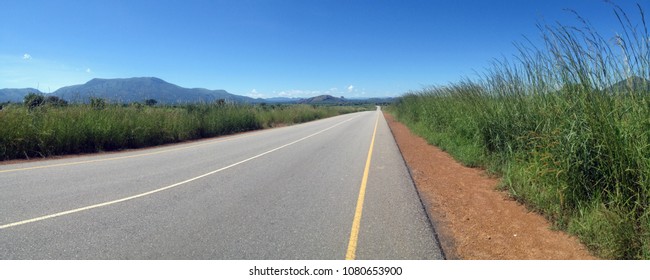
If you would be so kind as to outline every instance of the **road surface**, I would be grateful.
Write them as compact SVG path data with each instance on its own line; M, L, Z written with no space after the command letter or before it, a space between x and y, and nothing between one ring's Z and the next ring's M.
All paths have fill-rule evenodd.
M344 115L298 125L148 149L0 165L0 259L368 259L441 259L442 254L404 162L381 112L381 110Z

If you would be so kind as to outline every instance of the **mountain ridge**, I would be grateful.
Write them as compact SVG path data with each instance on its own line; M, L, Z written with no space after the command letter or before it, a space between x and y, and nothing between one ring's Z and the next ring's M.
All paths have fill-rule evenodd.
M5 89L0 89L0 103L9 102L22 102L24 98L24 96L30 93L44 94L37 89L31 88L3 88Z
M345 103L346 99L345 98L341 98L335 97L331 95L318 95L320 96L315 96L310 98L306 98L298 100L297 103L302 104L332 104Z
M256 104L261 103L310 104L322 104L327 105L346 104L379 103L392 102L395 98L347 99L343 97L335 97L331 95L321 95L308 98L286 97L256 98L234 94L222 89L213 90L202 88L185 88L156 77L134 77L130 78L94 78L83 84L79 84L62 87L51 93L46 94L34 88L25 88L21 89L13 88L0 89L0 103L9 102L22 103L26 94L33 93L58 97L73 103L88 103L93 98L101 98L113 103L121 103L125 104L137 102L143 102L149 99L154 99L160 104L210 103L222 99L227 102Z
M150 99L154 99L159 102L165 104L195 103L200 102L213 102L219 99L223 99L227 101L242 103L246 103L255 102L253 98L232 94L224 90L210 90L202 88L185 88L165 81L159 78L153 77L136 77L132 78L124 78L108 79L94 78L84 84L67 86L59 89L51 94L73 102L87 102L92 98L102 98L112 102L123 103L141 102Z
M619 81L607 89L611 92L615 92L636 91L650 91L650 80L637 76L630 76L632 77Z

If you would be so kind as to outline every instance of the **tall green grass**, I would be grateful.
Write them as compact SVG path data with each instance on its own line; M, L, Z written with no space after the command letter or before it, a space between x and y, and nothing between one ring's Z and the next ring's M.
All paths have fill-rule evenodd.
M550 218L557 227L575 234L598 256L616 259L650 259L650 84L646 79L650 78L650 39L643 11L640 6L633 21L620 7L614 6L614 13L621 25L621 31L612 38L604 38L584 19L576 14L579 26L554 25L539 26L545 45L519 44L515 61L498 61L477 79L405 94L392 109L398 118L432 143L440 146L468 165L485 167L503 176L502 185L521 201Z
M361 107L292 105L256 106L212 104L199 104L176 107L152 107L135 104L128 106L106 104L99 106L77 104L66 106L41 106L32 108L16 105L5 106L0 112L0 160L37 157L136 148L228 134L263 128L304 122L336 115L354 112L366 109Z

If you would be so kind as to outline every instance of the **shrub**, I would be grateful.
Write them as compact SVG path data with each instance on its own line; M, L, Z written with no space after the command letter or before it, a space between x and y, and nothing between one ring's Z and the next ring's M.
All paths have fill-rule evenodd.
M105 99L101 98L93 97L91 97L90 102L91 109L92 108L96 110L101 110L105 108L107 103Z
M24 98L24 105L30 109L33 109L44 104L45 98L42 94L32 93L28 93Z

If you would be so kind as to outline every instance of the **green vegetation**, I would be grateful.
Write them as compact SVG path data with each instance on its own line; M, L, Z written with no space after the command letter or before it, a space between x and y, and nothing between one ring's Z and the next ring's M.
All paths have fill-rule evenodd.
M56 96L50 96L46 97L40 94L30 93L24 97L24 105L30 109L33 109L37 107L45 105L56 106L67 106L68 102Z
M467 165L484 167L503 176L502 184L514 197L547 216L558 227L577 235L594 252L601 257L617 259L650 259L650 83L646 80L650 74L650 42L643 12L639 6L640 25L634 22L621 8L613 7L623 31L611 40L603 38L583 19L576 15L581 27L558 25L540 27L545 44L541 48L528 43L519 45L516 62L498 61L481 78L406 94L391 109L398 118L432 143L445 149Z
M129 105L110 104L99 98L94 98L87 104L48 103L49 96L27 95L24 105L5 105L0 112L0 160L48 156L75 153L85 153L142 147L222 135L258 129L303 122L368 109L361 107L336 106L284 105L263 106L229 105L224 102L217 102L213 104L199 104L180 106L156 106L154 101L144 101L147 106L137 103Z

